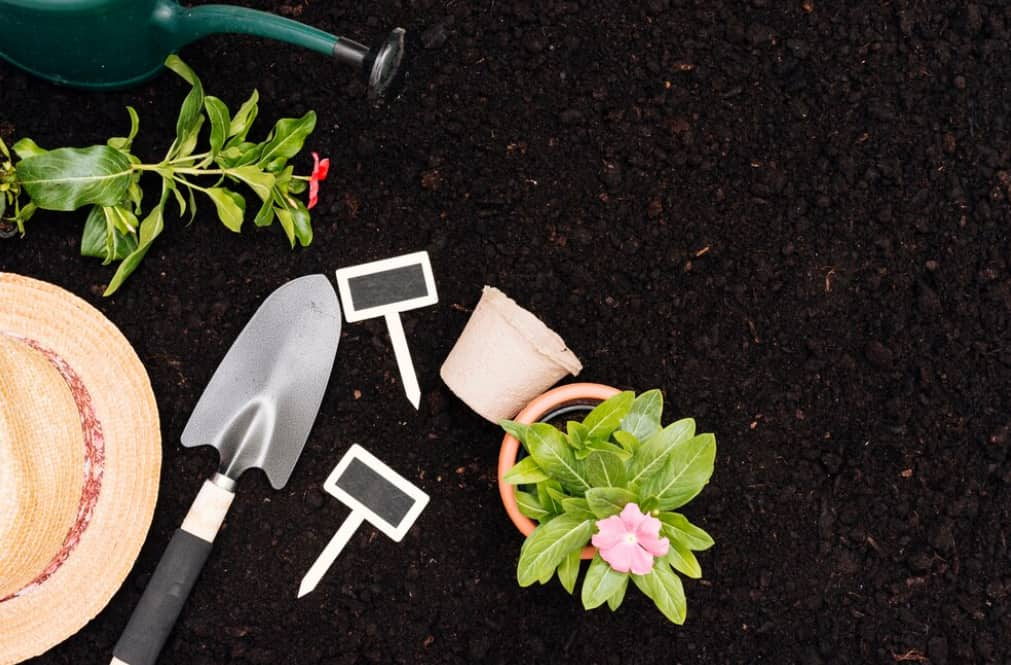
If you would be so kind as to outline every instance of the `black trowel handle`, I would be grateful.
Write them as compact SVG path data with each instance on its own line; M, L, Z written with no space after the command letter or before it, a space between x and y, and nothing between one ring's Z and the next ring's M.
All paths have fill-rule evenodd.
M208 480L203 485L181 526L172 538L114 650L112 665L154 665L210 552L214 538L234 498L234 493Z

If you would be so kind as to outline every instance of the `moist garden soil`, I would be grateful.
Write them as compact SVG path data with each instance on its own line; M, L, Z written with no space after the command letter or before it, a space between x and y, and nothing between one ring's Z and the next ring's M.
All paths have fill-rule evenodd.
M416 413L404 397L383 321L345 324L333 376L311 439L287 487L273 492L260 472L247 473L218 542L159 662L180 664L451 663L1006 663L1011 656L1011 491L1011 248L1010 7L1006 2L759 0L609 2L309 1L282 5L263 1L249 4L371 42L398 24L412 32L410 74L401 96L376 109L348 70L315 54L240 35L208 38L182 51L208 89L235 108L255 86L261 92L261 134L276 117L317 110L319 125L308 146L332 158L309 248L291 251L278 229L228 232L205 205L192 225L172 222L139 269L112 299L100 296L113 271L78 255L84 214L38 214L25 237L0 241L0 269L56 282L98 306L130 339L149 371L163 421L163 482L150 534L133 571L106 609L80 632L32 663L105 664L162 551L217 459L213 449L182 449L179 433L216 365L263 297L289 278L423 249L431 254L441 302L403 315L424 395ZM670 624L634 589L618 612L586 611L556 583L521 590L514 580L521 539L500 507L494 475L501 430L470 412L439 380L438 371L486 283L499 287L558 331L586 364L581 379L666 393L665 420L691 415L719 441L713 481L686 510L718 543L700 556L704 578L686 581L689 620L682 628ZM127 103L142 117L136 153L155 160L167 148L186 86L170 72L127 92L89 93L58 88L0 63L0 132L6 141L28 135L44 146L90 144L127 131ZM349 511L320 486L351 443L361 444L430 493L432 502L401 544L365 525L313 593L296 601L299 580Z

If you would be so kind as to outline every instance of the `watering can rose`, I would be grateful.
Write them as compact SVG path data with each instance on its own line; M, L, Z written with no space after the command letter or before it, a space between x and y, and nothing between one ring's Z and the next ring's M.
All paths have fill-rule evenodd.
M113 294L141 262L153 242L164 230L164 218L173 198L181 217L188 211L192 222L199 197L206 196L213 204L220 222L236 233L250 216L256 226L268 226L277 220L291 245L307 246L313 240L309 209L317 203L320 181L325 180L330 162L313 153L314 167L310 176L295 175L289 160L296 156L315 127L316 113L309 111L299 118L281 118L262 142L254 142L246 138L258 113L258 95L255 90L233 115L221 99L205 94L199 77L174 54L164 63L192 86L184 100L176 124L176 136L161 162L145 163L130 152L139 127L138 114L127 106L132 126L127 136L110 138L105 145L45 150L26 137L11 146L20 160L15 162L10 150L0 140L0 223L15 225L23 236L25 224L37 210L68 211L89 207L81 242L81 255L101 258L105 264L120 263L104 294ZM147 172L161 179L161 190L156 205L146 209L140 177ZM247 201L233 186L250 189L258 201L255 214L247 214ZM296 198L308 188L309 206ZM204 133L207 146L199 148Z
M698 495L712 476L717 442L711 433L696 434L693 419L681 419L665 427L660 424L663 402L659 389L636 395L629 391L619 393L597 405L581 422L569 421L564 432L549 423L525 424L509 420L500 421L503 428L522 443L527 455L503 475L504 482L518 486L515 495L520 512L539 523L522 544L516 577L521 586L549 582L556 574L565 589L573 594L580 574L581 551L590 543L596 548L582 582L581 599L586 610L607 603L613 612L620 606L630 581L649 597L668 620L682 625L688 612L681 575L700 579L702 571L694 552L703 551L715 544L710 535L676 511Z

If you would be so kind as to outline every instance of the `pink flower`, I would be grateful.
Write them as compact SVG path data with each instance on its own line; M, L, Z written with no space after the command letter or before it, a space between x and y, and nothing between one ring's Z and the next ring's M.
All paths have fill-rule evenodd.
M313 152L314 166L309 182L309 200L307 208L311 209L318 203L319 182L325 180L328 173L330 162L329 158L320 160L318 153Z
M652 572L653 558L666 555L669 549L669 542L667 538L659 538L661 523L658 519L642 513L636 503L627 503L621 513L595 522L599 532L592 537L591 542L599 551L602 558L616 571L644 575Z

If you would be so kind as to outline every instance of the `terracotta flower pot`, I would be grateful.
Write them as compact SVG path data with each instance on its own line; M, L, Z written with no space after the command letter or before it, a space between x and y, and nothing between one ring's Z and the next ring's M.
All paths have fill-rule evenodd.
M512 418L524 405L568 374L577 375L583 367L578 359L567 347L563 339L535 316L494 287L485 286L481 298L459 338L442 366L440 374L447 386L479 415L496 424L503 418Z
M620 392L617 388L601 384L589 383L576 383L560 386L541 394L520 411L513 420L525 424L530 424L546 419L545 417L573 407L591 407ZM507 433L502 440L498 463L498 479L500 496L507 513L514 524L527 537L538 525L520 511L516 499L516 487L503 481L504 475L515 465L521 445L519 440ZM596 551L595 547L587 545L581 553L581 559L592 559Z

